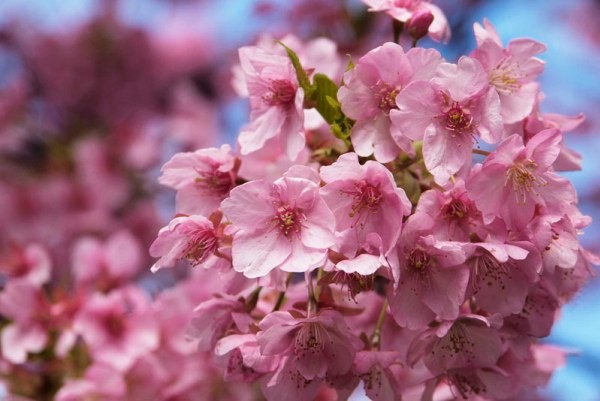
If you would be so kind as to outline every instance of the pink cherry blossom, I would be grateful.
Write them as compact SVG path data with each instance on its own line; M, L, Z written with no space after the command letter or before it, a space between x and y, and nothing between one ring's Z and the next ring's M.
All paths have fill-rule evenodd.
M266 356L261 354L260 347L255 334L231 334L219 340L215 347L215 355L226 357L226 367L224 375L228 379L240 379L247 382L252 382L268 373L274 372L281 364L281 358L278 356Z
M202 216L196 215L184 216L174 218L168 225L160 230L156 239L152 244L150 248L150 254L155 257L159 257L159 260L152 266L151 270L155 272L163 267L171 267L177 260L186 259L194 265L203 263L213 258L218 244L218 235L213 222Z
M556 268L565 269L572 269L576 264L579 257L580 245L577 236L577 231L572 221L567 217L548 214L543 214L532 221L530 228L532 231L531 236L534 243L541 252L545 272L553 273Z
M433 232L436 238L443 240L465 242L470 241L471 235L476 234L481 238L485 238L485 230L481 214L477 208L474 201L469 198L466 190L464 181L458 177L452 187L444 192L437 190L429 190L421 194L419 201L416 207L415 214L422 214L431 216L435 223L433 227Z
M223 145L219 148L208 148L186 153L177 153L161 168L162 174L159 178L160 183L171 187L177 190L176 209L179 213L190 214L199 214L207 217L218 209L221 201L228 196L229 192L235 185L236 176L235 169L235 158L231 153L230 145Z
M297 383L304 383L310 387L310 392L318 390L314 385L329 377L334 378L350 371L359 343L349 332L343 317L338 312L331 310L323 310L317 316L305 318L294 318L289 312L274 312L265 317L259 324L261 330L257 335L257 339L262 355L278 355L287 357L281 368L274 374L266 385L267 391L267 398L277 390L288 388Z
M39 244L30 244L25 247L22 247L16 244L10 244L0 264L0 272L8 276L11 282L23 281L39 287L46 283L50 279L52 263L45 247Z
M359 376L362 380L366 394L371 400L378 401L400 401L395 375L388 367L397 360L398 353L391 351L384 351L380 352L374 351L361 351L357 353L353 366L353 369Z
M413 344L425 349L424 361L429 370L433 373L441 373L450 369L471 368L494 367L504 351L503 343L498 332L485 317L477 315L461 316L455 322L444 322L439 327L430 329L422 334ZM415 352L419 353L421 349L415 348Z
M240 48L239 53L241 66L247 86L251 109L250 122L241 130L238 140L243 155L263 148L267 140L276 137L281 137L283 149L290 159L294 160L305 145L303 100L304 96L303 91L299 86L294 69L290 61L286 56L275 54L259 47L249 46Z
M339 249L349 258L353 258L361 247L366 243L368 235L379 237L382 244L382 254L386 255L396 243L400 235L403 217L410 213L411 205L403 189L398 188L390 171L380 163L373 161L368 161L363 165L359 164L358 157L355 153L346 153L338 158L336 162L329 166L322 167L320 171L321 178L326 184L321 190L321 195L335 215L336 221L336 230L344 240L344 244L338 244Z
M320 179L314 170L303 166L293 166L284 176L272 183L260 180L247 183L233 189L229 197L223 201L221 207L225 215L238 230L234 235L232 247L233 267L250 278L263 277L276 267L289 272L308 272L324 263L328 248L335 243L334 230L335 217L319 194L319 185Z
M574 130L580 126L585 120L585 115L582 113L572 116L567 116L554 113L542 113L540 110L540 103L543 98L543 94L538 94L532 113L526 118L522 125L523 136L526 142L530 138L546 129L555 128L560 130L563 134ZM567 147L563 140L560 145L561 150L553 165L557 171L566 171L581 170L582 157L577 151Z
M2 355L7 361L18 364L26 362L29 353L36 353L42 351L46 346L49 339L48 333L52 317L49 303L41 288L35 284L24 281L15 281L7 284L0 294L0 313L6 318L13 320L1 332Z
M505 124L513 123L522 120L532 112L538 93L538 84L533 81L543 72L544 62L534 56L546 50L545 45L530 39L513 39L504 49L496 31L488 20L484 20L482 27L479 23L473 24L478 47L470 56L479 61L488 73L490 84L495 87L500 97L502 118Z
M74 245L72 256L72 270L77 284L93 285L99 288L107 288L131 278L137 274L142 262L142 249L138 240L130 233L126 231L121 231L114 234L103 243L94 237L81 237Z
M541 258L534 246L530 242L501 243L468 243L465 247L469 256L467 262L471 269L469 291L468 297L473 295L478 308L490 313L498 313L505 316L511 314L521 312L530 289L538 279L538 275L541 270Z
M539 338L548 336L556 317L559 306L559 302L555 295L549 288L549 280L541 279L536 285L531 288L521 312L506 318L505 325L512 328L522 335L524 334Z
M396 97L410 82L419 79L427 79L421 67L426 65L428 71L432 71L441 61L441 57L436 50L413 49L405 54L401 46L394 43L386 43L381 46L372 50L357 61L356 66L344 75L344 85L338 90L338 96L343 112L349 117L357 121L352 130L351 140L357 154L361 156L368 156L373 154L377 160L383 163L393 160L401 150L408 153L414 153L410 142L406 137L391 134L390 111L397 108Z
M496 143L502 135L502 121L500 115L500 101L496 91L489 87L487 75L479 62L471 58L461 57L457 64L443 63L438 67L436 75L430 82L420 81L411 84L401 92L396 99L399 110L391 110L392 123L402 135L414 140L423 140L423 155L426 166L439 184L445 184L450 176L462 169L469 169L471 162L471 151L476 135L489 143Z
M369 11L377 12L384 11L393 18L404 23L410 22L411 18L416 14L425 10L430 12L434 18L428 29L429 35L433 40L447 42L450 37L450 29L448 23L444 14L440 8L432 4L427 0L361 0L369 7Z
M199 340L199 349L206 351L213 349L218 340L233 326L237 324L237 329L243 332L247 332L249 324L254 322L251 317L245 312L245 304L235 297L221 297L210 299L202 303L195 308L193 314L187 333L187 337Z
M533 219L536 207L543 207L547 213L560 213L566 210L567 206L576 202L576 194L570 182L554 173L551 167L559 152L558 145L562 139L558 130L550 129L536 135L524 146L521 137L515 134L503 141L493 153L486 158L482 168L475 173L466 184L470 197L474 200L481 211L486 222L490 222L494 217L500 217L512 228L522 228Z
M85 303L77 314L73 323L75 332L81 335L96 360L105 363L122 371L129 369L137 358L155 349L159 344L159 335L156 323L149 314L146 296L133 287L120 290L115 290L106 295L96 293Z
M396 322L401 326L410 329L418 329L423 327L438 316L447 320L457 319L459 313L459 309L464 301L469 277L469 273L463 264L466 258L465 253L460 243L448 241L439 241L430 234L434 223L428 215L412 215L405 226L397 248L397 255L392 255L390 259L397 285L393 292L389 297L390 308Z

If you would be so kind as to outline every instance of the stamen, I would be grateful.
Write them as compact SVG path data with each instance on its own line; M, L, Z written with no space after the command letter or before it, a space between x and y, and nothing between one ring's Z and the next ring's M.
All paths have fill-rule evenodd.
M282 205L277 208L277 214L275 218L276 222L284 236L288 237L291 232L299 233L301 228L301 220L303 216L297 209L291 206L287 205Z
M375 98L379 100L378 106L385 114L389 114L390 110L394 109L398 109L396 102L396 98L401 89L392 87L391 87L379 80L376 85L372 89L375 93Z
M505 290L505 281L511 277L511 270L515 268L513 261L509 259L506 263L501 263L487 250L480 249L479 254L474 257L473 261L473 265L471 285L474 294L478 293L482 285L492 286L495 282L501 289Z
M505 187L511 183L516 196L517 204L526 204L528 194L539 195L536 189L537 188L547 185L547 181L535 174L538 164L531 160L524 160L526 161L517 162L507 170L506 174Z
M198 172L199 176L195 179L195 183L198 188L208 193L220 196L227 196L234 184L231 174L228 172L219 171L216 166L211 172Z
M445 118L446 128L450 131L454 133L460 134L465 133L473 133L473 119L469 112L465 110L455 101L445 113Z
M445 204L442 208L442 213L443 218L448 219L457 220L461 220L468 216L470 211L469 207L466 203L459 199L452 199L449 203Z
M508 60L503 60L497 67L490 72L489 79L490 84L494 86L499 93L505 95L509 95L519 90L522 86L520 82L521 78L521 74L518 73L518 67L515 63Z
M297 357L302 357L307 353L315 354L322 353L324 350L326 340L331 341L330 337L326 330L321 325L317 323L308 322L303 324L301 328L297 332L294 345L294 352Z
M271 81L270 89L270 93L266 94L262 98L265 103L271 106L280 106L287 107L291 106L294 102L296 94L297 88L291 81L284 79L279 79Z
M195 266L203 262L216 248L217 242L217 238L212 230L198 230L189 241L187 246L183 252L184 257L194 266Z
M351 207L351 212L349 213L349 217L353 217L365 209L372 211L377 209L383 197L382 193L380 191L378 186L374 186L363 181L355 183L355 189L352 193L354 196L354 202Z
M414 271L421 272L425 271L430 265L431 260L427 253L420 249L413 249L410 253L407 259L407 265L409 269Z

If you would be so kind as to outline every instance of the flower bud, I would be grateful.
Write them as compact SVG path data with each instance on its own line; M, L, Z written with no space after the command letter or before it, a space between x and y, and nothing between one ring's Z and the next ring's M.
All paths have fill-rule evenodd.
M420 9L415 12L410 19L407 24L407 28L408 32L411 37L415 42L419 40L428 34L428 30L433 21L434 17L432 13L427 9Z

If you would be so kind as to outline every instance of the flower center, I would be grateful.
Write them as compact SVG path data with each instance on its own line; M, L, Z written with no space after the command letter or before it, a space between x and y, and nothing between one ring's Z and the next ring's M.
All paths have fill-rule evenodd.
M301 221L302 215L295 208L288 205L282 205L277 208L276 220L279 227L284 236L288 237L291 232L299 233L301 228Z
M302 327L297 332L294 344L294 352L297 357L303 357L306 353L317 354L323 352L325 347L324 340L330 337L326 331L320 324L309 322L302 325Z
M393 88L383 83L378 83L376 90L375 98L379 100L378 106L384 113L389 114L390 110L394 109L398 109L396 102L396 98L400 90L396 88Z
M472 217L476 216L478 212L470 200L466 200L459 198L454 198L442 206L441 213L442 217L447 220L458 222L466 221Z
M427 253L420 249L413 249L410 253L407 259L407 264L409 269L419 272L425 271L429 267L431 263L431 259Z
M473 128L473 119L469 112L465 110L455 101L445 113L445 120L446 128L450 131L458 133L472 132Z
M494 69L489 73L489 82L496 88L497 92L503 95L510 95L519 90L522 86L520 82L521 77L513 63L504 60Z
M514 268L514 262L509 259L506 263L501 263L487 250L480 249L478 253L473 259L472 272L472 279L471 283L474 294L476 294L480 289L482 285L486 285L490 287L496 283L503 289L505 289L505 279L509 277L510 273L510 270Z
M470 372L468 374L467 372L463 373L456 372L448 376L453 383L463 399L471 398L472 395L479 395L484 394L488 391L485 385L479 378Z
M348 273L338 270L334 274L330 282L341 284L342 289L347 286L348 292L348 300L352 299L357 304L356 297L359 293L373 290L375 285L375 274L366 275L362 275L356 272Z
M194 233L183 252L183 256L194 266L195 266L203 262L216 248L217 242L217 238L212 230L199 230Z
M381 201L383 196L378 186L374 186L363 181L355 183L354 202L351 207L350 217L353 217L364 209L373 210L377 209Z
M263 100L270 106L280 106L287 107L293 104L296 94L297 88L291 81L284 79L271 80L270 91L267 95L263 96Z
M229 192L233 185L233 180L231 175L229 172L225 172L215 169L211 172L199 172L200 176L195 179L196 185L201 189L209 191L212 194L223 197L229 194Z
M528 194L539 195L536 189L543 186L547 185L547 181L535 174L538 164L529 159L527 160L517 162L506 171L505 186L512 183L513 191L515 192L517 203L522 204L526 203Z

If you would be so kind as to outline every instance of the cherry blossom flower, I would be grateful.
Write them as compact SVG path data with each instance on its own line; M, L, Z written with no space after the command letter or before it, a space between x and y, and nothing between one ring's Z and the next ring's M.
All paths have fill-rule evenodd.
M1 332L2 355L7 361L18 364L26 362L28 353L36 353L43 350L49 339L49 330L51 318L49 303L41 288L31 283L24 281L9 282L0 294L0 312L3 316L12 320Z
M303 166L294 166L281 178L272 183L260 180L247 183L233 189L229 197L222 202L221 207L225 215L239 230L234 234L232 248L233 266L236 271L243 272L249 279L264 276L276 267L288 272L302 272L309 271L321 265L326 257L327 249L336 242L333 234L335 217L319 194L319 176L314 170Z
M481 238L486 238L486 233L481 214L477 208L474 201L470 199L466 190L464 181L458 177L452 187L444 192L437 190L429 190L421 194L420 198L415 210L415 214L422 214L430 216L435 223L432 229L435 237L441 240L469 242L473 234Z
M450 369L471 368L490 368L496 366L498 360L504 351L502 340L497 330L485 317L477 315L471 315L461 317L453 322L443 322L439 327L428 330L422 334L418 341L413 342L419 346L413 350L415 354L410 357L415 358L418 353L425 351L424 361L429 370L434 373L441 373Z
M448 23L444 14L440 8L432 4L427 0L361 0L369 7L369 11L377 12L384 11L393 18L403 23L409 23L414 16L424 11L430 12L433 16L433 20L428 29L429 35L433 40L447 42L450 37L450 31Z
M361 351L357 353L353 366L353 369L359 376L363 382L364 389L367 395L371 400L378 401L396 401L400 400L395 377L389 366L397 360L397 352L389 351L378 352L376 351Z
M541 259L533 244L526 242L517 242L513 243L478 243L466 244L468 256L467 264L471 267L469 294L473 296L478 307L487 312L505 315L521 312L530 289L539 278L538 274L541 270Z
M230 190L235 186L236 174L235 170L236 160L231 153L230 145L223 145L219 148L213 148L201 149L194 152L177 153L161 168L162 174L159 178L160 183L171 187L177 190L176 209L179 213L201 215L208 217L217 210L222 200L228 196Z
M212 257L217 249L218 243L218 235L213 222L202 216L196 215L184 216L174 218L168 225L160 230L156 239L152 244L150 248L150 254L155 257L159 257L159 260L152 266L151 270L155 272L163 267L168 267L173 265L177 260L184 259L188 260L192 265L202 264Z
M0 272L6 275L12 283L17 282L25 282L39 287L46 283L50 279L52 263L45 247L39 244L30 244L24 247L12 243L8 248L6 254L0 264Z
M447 320L457 319L459 313L459 309L464 300L469 277L469 273L463 264L466 258L465 253L460 243L448 241L439 241L430 234L434 223L428 215L414 215L409 218L405 226L397 248L397 254L390 257L395 279L397 280L397 286L389 297L390 308L395 321L401 326L410 329L417 329L423 327L438 316Z
M336 162L329 166L322 167L320 171L321 177L326 184L321 190L321 195L335 215L336 221L336 230L344 241L339 247L347 257L352 258L366 242L369 235L379 237L382 244L382 254L386 255L396 243L400 235L403 217L409 214L411 209L411 204L403 190L397 187L390 171L380 163L373 161L368 161L363 165L359 164L358 157L355 153L346 153L338 158Z
M303 91L299 86L294 69L289 59L282 55L274 54L260 47L249 46L239 49L241 68L244 74L251 106L250 123L243 128L238 139L242 155L261 149L267 140L274 137L281 137L283 149L292 161L305 146L303 101L304 97Z
M517 229L522 228L531 221L534 216L536 207L543 207L546 213L560 213L566 210L567 205L576 203L576 194L570 182L554 173L551 167L559 152L558 145L562 139L558 130L548 129L536 135L524 145L521 137L515 134L504 140L492 154L487 157L481 169L474 173L466 185L469 194L483 214L484 221L489 222L496 217L501 217L509 227Z
M513 39L504 49L496 31L489 21L484 20L482 27L479 23L473 24L478 47L470 56L477 59L488 73L490 84L496 88L500 98L502 118L505 124L515 123L522 120L531 113L536 102L538 91L538 84L533 81L543 72L544 62L534 56L546 50L545 45L530 39Z
M76 282L81 285L94 285L98 287L109 286L124 282L137 274L142 261L142 249L138 240L130 233L126 231L121 231L115 233L103 243L94 237L82 237L75 243L72 255L72 269Z
M414 140L423 140L423 155L426 167L440 185L444 185L452 175L463 169L469 169L471 162L471 151L476 135L489 143L496 143L502 135L502 121L500 115L500 102L497 92L489 86L487 75L479 62L471 58L461 57L457 64L443 63L438 67L436 75L430 82L420 81L410 84L396 98L398 109L390 111L392 123L404 136Z
M238 330L242 332L248 332L248 327L254 320L245 312L245 304L235 297L220 297L207 300L196 307L186 334L190 338L199 340L198 348L205 351L213 349L219 338L223 336L231 326L236 325Z
M353 127L351 138L356 153L361 156L368 156L373 154L377 160L383 163L393 160L401 150L410 154L414 153L410 142L403 136L395 135L391 132L390 111L397 108L396 97L411 81L428 79L427 72L433 73L436 67L442 60L438 52L434 50L414 49L405 54L401 46L394 43L387 43L372 50L357 61L356 66L344 74L344 85L338 90L338 96L343 112L349 117L357 121Z
M155 349L159 344L159 335L156 324L148 313L147 301L144 294L140 293L137 289L131 287L123 290L115 290L106 295L96 293L83 305L74 320L74 329L76 333L82 336L96 360L105 363L122 371L129 369L137 358Z
M358 347L358 342L351 336L343 318L337 311L325 310L313 317L296 319L289 312L274 312L265 317L259 324L260 331L257 335L257 340L262 354L267 356L272 355L285 356L286 360L282 364L280 368L266 384L267 396L279 390L304 383L305 389L301 392L294 394L294 398L311 393L314 397L318 388L319 383L326 378L334 378L349 372L352 368L352 364Z

